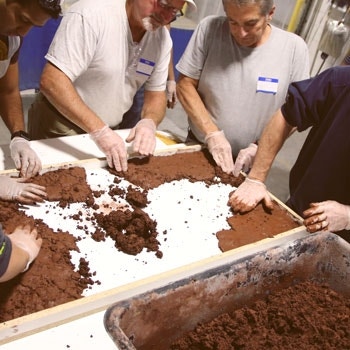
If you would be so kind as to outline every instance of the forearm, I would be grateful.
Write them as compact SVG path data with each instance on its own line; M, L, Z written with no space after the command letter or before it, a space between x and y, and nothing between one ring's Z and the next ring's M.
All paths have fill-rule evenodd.
M178 98L187 114L191 120L194 125L205 135L209 134L211 132L218 131L219 129L213 121L211 117L199 95L197 89L197 82L191 78L180 76L177 86L177 94Z
M266 180L268 173L277 154L283 145L285 140L289 137L293 128L286 122L280 110L278 110L270 120L264 130L260 139L256 156L251 170L248 177L254 179L264 182Z
M161 91L149 91L145 90L144 97L144 103L141 114L141 119L147 118L153 120L156 126L160 124L164 117L166 112L166 96L165 92Z
M0 114L6 126L11 134L16 131L25 130L24 120L22 108L22 102L20 94L18 90L17 91L13 91L9 93L0 93Z
M88 133L102 128L105 124L85 103L81 98L69 78L62 72L50 64L47 64L44 69L40 84L40 89L52 105L63 115L72 122Z
M7 270L6 271L0 278L0 282L4 282L9 280L13 278L22 272L23 272L29 260L29 254L15 245L16 244L12 244L12 251Z

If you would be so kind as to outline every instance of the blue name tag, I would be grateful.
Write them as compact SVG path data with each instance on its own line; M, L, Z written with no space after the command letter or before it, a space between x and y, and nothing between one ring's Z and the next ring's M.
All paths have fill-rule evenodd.
M150 76L152 72L155 65L155 62L150 61L142 58L141 57L137 65L136 72L145 75Z
M276 94L277 93L278 85L278 80L277 78L259 77L257 83L257 90L255 91L260 92Z

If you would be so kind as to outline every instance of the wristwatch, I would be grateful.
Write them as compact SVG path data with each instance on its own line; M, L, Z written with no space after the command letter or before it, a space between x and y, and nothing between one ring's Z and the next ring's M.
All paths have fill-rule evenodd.
M15 137L21 137L29 141L30 141L30 138L28 133L22 130L18 130L20 131L17 131L11 134L11 140Z

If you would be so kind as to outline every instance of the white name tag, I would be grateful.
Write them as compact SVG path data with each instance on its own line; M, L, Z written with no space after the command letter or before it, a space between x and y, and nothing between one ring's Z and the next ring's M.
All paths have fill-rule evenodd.
M136 70L136 72L144 75L150 76L152 72L155 65L155 62L150 61L142 58L140 58Z
M277 93L278 85L278 79L274 78L263 77L259 77L257 83L257 92L262 92L275 94Z

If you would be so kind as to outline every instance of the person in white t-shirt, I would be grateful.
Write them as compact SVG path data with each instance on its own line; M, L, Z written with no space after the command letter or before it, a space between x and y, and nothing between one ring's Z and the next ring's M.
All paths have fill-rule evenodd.
M225 172L237 176L241 170L248 171L254 159L260 135L269 118L284 102L289 84L294 81L302 80L309 76L309 57L307 45L299 36L277 28L270 24L275 8L273 0L222 0L226 16L206 16L198 25L182 57L176 67L180 74L177 84L177 95L189 118L189 131L188 140L195 140L206 144L218 166ZM233 157L237 156L234 164Z
M144 85L145 93L141 119L131 130L126 142L132 142L133 151L145 156L153 154L156 142L155 133L157 127L164 117L166 108L166 86L172 42L166 25L182 14L182 9L186 1L190 6L195 6L194 0L80 0L72 5L65 14L52 42L46 57L48 62L44 68L40 85L41 92L29 111L29 131L32 138L46 138L88 133L105 154L109 166L119 171L127 171L127 150L124 141L113 129L117 129L122 120L123 114L128 111L139 88Z

